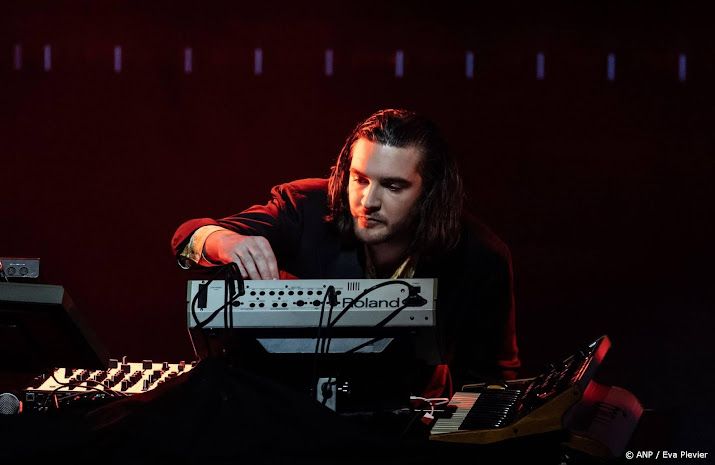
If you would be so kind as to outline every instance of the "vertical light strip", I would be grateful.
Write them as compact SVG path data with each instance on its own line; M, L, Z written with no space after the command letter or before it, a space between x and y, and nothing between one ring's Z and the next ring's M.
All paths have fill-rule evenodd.
M119 73L121 72L122 68L122 47L120 46L115 46L114 49L114 63L113 61L114 68L114 72L118 74Z
M467 51L465 55L465 75L467 79L473 79L474 75L474 63L475 65L474 57L474 53L471 51Z
M15 44L13 50L13 66L15 71L18 71L22 69L22 48L21 44Z
M187 74L191 74L193 71L193 49L190 47L188 47L184 49L184 73Z
M684 82L686 81L687 75L687 58L686 54L685 54L680 53L678 59L678 73L679 81Z
M333 49L326 49L324 57L324 69L325 75L329 77L333 76L334 70L334 54Z
M262 48L254 48L254 75L258 76L262 75L263 71L263 52Z
M402 78L404 75L404 52L401 50L397 50L395 54L395 76L398 78Z
M607 56L607 77L608 81L615 81L616 71L616 58L614 53L609 53Z
M51 45L48 44L43 47L43 67L45 72L47 72L51 71L52 67L52 56Z
M545 76L545 57L543 52L538 52L536 56L536 80L544 80Z

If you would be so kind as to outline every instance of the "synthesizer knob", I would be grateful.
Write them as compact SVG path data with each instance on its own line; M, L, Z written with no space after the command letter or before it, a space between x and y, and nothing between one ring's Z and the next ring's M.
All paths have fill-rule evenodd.
M153 362L151 361L153 360L143 360L142 363L142 369L152 369Z
M168 370L169 366L169 363L167 362L163 362L162 365L162 370L164 371Z
M110 369L119 367L118 366L119 360L117 359L109 359L109 367Z
M178 366L178 370L179 372L184 371L185 367L185 361L181 360Z
M130 371L130 365L127 363L123 363L121 366L121 371L125 373L129 373Z

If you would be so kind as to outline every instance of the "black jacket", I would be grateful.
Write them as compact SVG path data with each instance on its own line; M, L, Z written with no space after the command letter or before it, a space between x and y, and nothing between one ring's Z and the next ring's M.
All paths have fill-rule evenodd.
M519 364L515 330L513 286L510 252L505 244L484 225L471 216L465 214L460 242L457 247L435 260L418 262L414 278L438 278L437 324L439 329L441 351L452 375L454 385L457 389L463 384L504 377L511 378ZM304 179L273 187L271 200L265 205L256 205L240 213L218 220L207 218L193 219L182 224L173 236L171 245L178 258L194 231L205 225L218 225L244 235L257 235L266 237L272 246L281 269L301 279L336 278L365 278L363 247L353 239L341 237L332 225L324 220L327 213L327 179Z

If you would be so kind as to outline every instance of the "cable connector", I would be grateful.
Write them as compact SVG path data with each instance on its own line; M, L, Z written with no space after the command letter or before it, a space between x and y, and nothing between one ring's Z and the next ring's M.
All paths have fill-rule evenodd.
M434 420L434 416L431 413L427 412L421 418L421 422L425 424L425 425L429 425Z

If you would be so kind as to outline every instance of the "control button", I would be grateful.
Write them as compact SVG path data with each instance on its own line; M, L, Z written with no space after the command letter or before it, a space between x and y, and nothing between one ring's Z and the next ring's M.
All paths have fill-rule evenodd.
M319 306L321 303L320 301L316 299L316 300L313 301L313 305L315 306Z
M142 369L152 369L153 362L151 361L153 360L143 360L142 363Z

